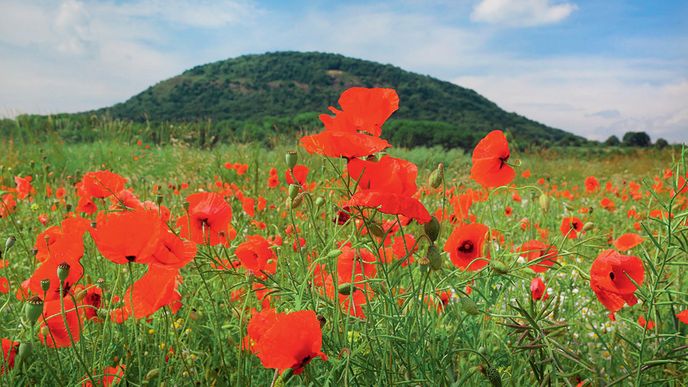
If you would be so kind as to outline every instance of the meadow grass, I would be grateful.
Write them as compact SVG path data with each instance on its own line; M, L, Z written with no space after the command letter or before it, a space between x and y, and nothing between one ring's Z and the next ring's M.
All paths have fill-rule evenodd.
M299 163L309 167L308 182L315 183L300 208L288 208L284 154L298 147L282 145L269 150L257 144L222 145L203 150L182 145L157 147L113 141L66 145L58 141L30 144L3 142L0 160L3 187L14 187L14 176L31 176L35 192L0 220L0 240L17 239L2 250L8 266L0 270L0 276L8 279L8 291L0 296L0 337L34 343L31 356L0 376L5 385L76 385L89 376L100 381L105 367L126 364L125 379L129 385L376 385L498 385L492 371L504 385L619 385L682 385L688 376L686 326L674 316L688 307L688 286L682 276L688 250L686 195L675 192L687 166L679 149L602 153L591 151L512 154L518 175L514 187L492 190L488 200L472 203L471 215L505 237L502 243L488 243L493 264L478 272L467 272L454 267L443 251L441 268L432 271L424 260L429 247L422 226L412 223L399 231L414 236L419 248L415 253L407 245L404 259L377 264L377 277L366 279L374 294L363 307L365 319L352 317L314 284L314 264L322 264L335 274L338 243L345 241L377 253L381 241L349 223L343 226L335 223L342 189L337 180L346 163L299 152ZM129 179L127 185L140 199L160 202L172 211L172 221L185 212L184 197L199 190L216 191L228 183L248 197L264 197L268 206L253 217L243 210L241 202L230 194L236 238L226 247L200 245L195 260L182 269L183 282L179 285L183 306L175 315L166 306L149 318L115 323L108 316L127 287L145 271L140 267L115 265L103 258L88 234L85 238L84 273L81 284L98 284L103 293L100 322L84 321L79 341L69 348L48 348L36 340L36 331L22 314L25 302L16 298L16 291L38 266L32 250L38 234L76 208L78 198L72 188L86 172L108 169ZM301 375L279 378L249 351L241 349L252 308L260 308L252 286L258 283L270 290L272 307L282 311L313 310L326 321L322 327L323 349L329 360L312 360ZM616 238L627 231L641 234L645 241L629 253L642 258L646 278L636 294L641 302L621 310L613 322L590 288L589 271L592 261ZM461 151L390 149L391 154L418 164L422 201L431 213L444 208L452 213L451 196L479 187L469 179L470 157ZM233 257L235 247L251 234L283 237L283 245L276 248L278 267L276 274L261 280L239 269L221 270L217 263ZM533 301L529 287L536 274L520 261L514 249L527 241L544 237L560 251L557 264L544 274L548 300ZM570 240L558 231L563 218L574 215L590 225L580 237ZM439 162L446 166L443 187L433 190L426 181ZM396 217L371 212L363 227L370 231L385 221L398 222ZM584 178L595 175L603 186L595 193L585 193ZM439 250L455 226L447 219L441 221ZM641 198L623 198L631 181L641 184ZM45 193L47 187L68 189L64 203ZM248 171L243 176L224 166L226 162L248 164ZM277 168L281 186L268 188L269 169ZM638 323L639 315L657 324L653 329L643 329ZM602 208L599 201L608 196L617 206L612 210ZM95 204L104 210L109 204L101 200ZM47 225L39 223L41 213L47 216ZM627 214L632 208L639 214L636 219ZM300 237L306 245L293 247ZM529 169L531 177L520 176Z

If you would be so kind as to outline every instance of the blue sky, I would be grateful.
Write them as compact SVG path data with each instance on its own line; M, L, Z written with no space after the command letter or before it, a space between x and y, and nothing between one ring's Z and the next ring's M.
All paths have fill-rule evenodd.
M107 106L126 99L157 82L196 65L250 53L285 50L334 52L395 65L472 88L503 107L544 123L598 140L632 130L648 131L653 139L660 137L676 142L688 142L688 22L688 1L603 0L410 0L369 2L287 1L193 1L189 0L149 1L22 1L0 0L0 117L26 113L72 112Z

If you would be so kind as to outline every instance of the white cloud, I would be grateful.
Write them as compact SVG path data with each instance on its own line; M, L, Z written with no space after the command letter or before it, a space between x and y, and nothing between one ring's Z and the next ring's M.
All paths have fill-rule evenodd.
M483 0L475 6L471 14L471 19L474 21L507 26L516 26L520 27L541 25L557 23L565 19L573 12L577 9L576 4L568 3L551 4L549 0Z

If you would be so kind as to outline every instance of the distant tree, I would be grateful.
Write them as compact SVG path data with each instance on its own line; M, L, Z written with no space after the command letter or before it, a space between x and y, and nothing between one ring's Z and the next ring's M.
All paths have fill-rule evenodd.
M661 138L660 138L656 140L655 145L658 148L662 149L668 146L669 145L668 143L665 139Z
M628 132L624 134L622 142L624 146L647 147L651 145L651 141L649 135L644 132Z
M604 145L609 146L618 146L622 143L621 142L617 136L613 135L612 134L604 143Z

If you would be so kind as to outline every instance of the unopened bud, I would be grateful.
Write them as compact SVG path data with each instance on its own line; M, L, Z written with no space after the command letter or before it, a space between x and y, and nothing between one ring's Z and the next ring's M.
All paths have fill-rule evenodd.
M16 242L16 238L13 236L9 236L6 241L5 246L5 252L9 250L15 243Z
M288 188L288 192L289 196L292 200L299 194L300 188L298 185L294 184L290 184Z
M355 290L356 289L354 284L350 283L343 283L338 286L338 293L342 295L348 295L352 294Z
M506 264L500 261L495 260L491 262L491 266L494 272L501 275L507 274L509 271L509 269Z
M436 217L432 216L430 221L424 224L424 231L425 233L432 242L435 242L439 236L440 226L439 222Z
M27 301L24 307L24 311L26 319L33 325L43 313L44 302L38 297L33 297Z
M546 212L549 210L550 204L550 199L548 195L544 193L542 193L539 198L539 204L543 211Z
M285 158L287 166L289 169L293 169L296 165L298 161L298 156L297 152L293 151L290 151L286 153Z
M325 199L324 199L321 197L317 197L315 201L315 204L317 208L318 208L322 207L325 203Z
M380 238L384 237L385 233L381 225L380 225L376 223L370 223L368 226L369 233L375 236Z
M87 289L83 289L78 292L77 292L75 296L75 300L78 302L80 302L85 298L88 293L88 291Z
M333 250L331 250L326 256L326 258L331 259L339 257L342 253L342 251L337 249Z
M190 313L189 312L189 317L191 320L196 321L201 317L201 315L196 309L192 309Z
M583 232L587 232L592 230L596 227L595 226L593 222L586 222L583 226L582 230Z
M440 163L436 169L430 174L429 179L429 183L432 188L438 188L443 183L444 179L444 167L443 163Z
M463 311L470 315L476 315L480 313L478 308L475 302L469 297L461 297L460 300L461 306Z
M159 376L160 372L161 371L157 368L153 369L152 369L145 375L144 380L144 382L149 382L155 379Z
M17 361L18 365L25 364L29 359L30 358L33 351L33 347L32 343L27 341L28 342L21 342L19 346L17 357Z
M432 243L428 248L427 253L427 257L429 261L429 265L432 270L438 270L442 268L443 261L438 248Z
M65 262L61 262L57 267L57 276L60 281L60 282L64 282L68 277L70 272L70 265Z
M300 207L303 202L303 199L305 195L304 193L300 193L294 198L293 199L289 198L290 201L288 201L289 208L294 209L296 209Z
M159 193L156 197L156 202L159 207L163 201L163 196L160 194Z

